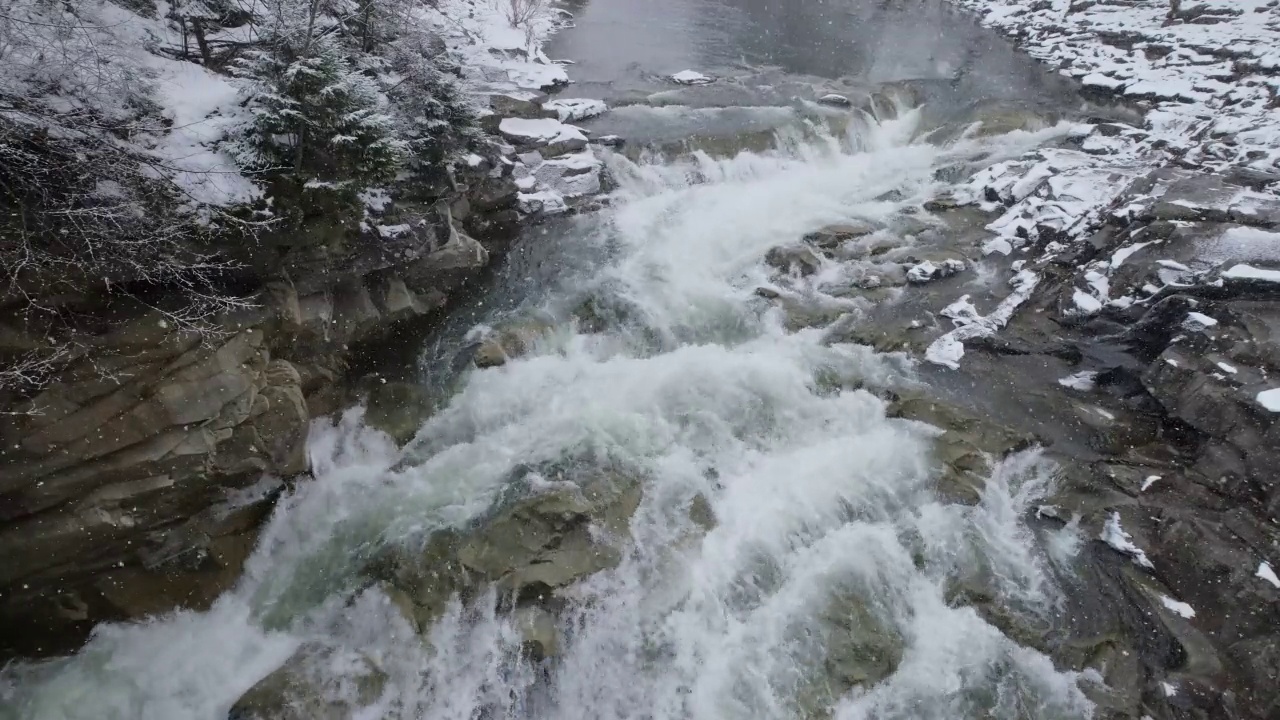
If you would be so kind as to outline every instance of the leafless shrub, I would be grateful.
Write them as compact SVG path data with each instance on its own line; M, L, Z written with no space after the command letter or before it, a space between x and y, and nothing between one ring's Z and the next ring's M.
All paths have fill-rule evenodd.
M546 0L504 0L504 13L512 28L525 28L527 34L533 22L543 11L546 5Z

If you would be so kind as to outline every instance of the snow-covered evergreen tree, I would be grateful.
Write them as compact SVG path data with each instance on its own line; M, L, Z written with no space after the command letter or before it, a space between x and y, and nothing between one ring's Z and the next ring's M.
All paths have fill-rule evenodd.
M419 0L271 0L258 25L266 40L261 47L244 53L234 65L234 73L249 81L249 103L256 120L239 153L245 165L261 171L288 172L298 176L326 180L374 180L388 177L405 164L439 163L465 141L472 126L473 111L449 75L438 48L434 48L427 29L417 26L412 5Z
M387 101L372 78L353 65L334 25L323 26L314 15L318 0L300 2L278 1L277 6L288 6L273 18L280 22L272 29L265 47L248 52L236 65L236 74L250 81L248 92L255 123L240 156L247 166L260 170L291 172L296 175L325 180L375 179L389 176L398 167L408 149L408 142L396 136L395 123L387 111Z

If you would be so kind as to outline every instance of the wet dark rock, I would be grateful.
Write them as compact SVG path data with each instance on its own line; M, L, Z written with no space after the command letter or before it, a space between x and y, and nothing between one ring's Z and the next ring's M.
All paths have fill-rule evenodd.
M553 330L553 326L549 319L538 317L529 317L511 321L503 324L484 337L471 351L471 359L478 368L501 366L511 359L521 357L533 348L534 344Z
M891 402L886 409L886 416L927 423L943 431L934 444L935 459L943 468L937 481L938 493L947 501L971 504L979 502L993 463L1008 454L1032 446L1035 438L969 414L959 408L924 397L908 397Z
M818 271L821 267L821 260L813 250L804 245L774 247L768 251L765 257L766 264L780 271L802 275L810 275Z
M430 391L421 384L400 382L388 382L378 379L371 383L364 418L367 425L387 433L398 443L402 444L412 439L433 411L435 403Z
M850 222L827 226L808 234L803 238L804 242L814 246L825 252L831 251L848 241L871 234L879 228L875 225L865 221L850 221Z

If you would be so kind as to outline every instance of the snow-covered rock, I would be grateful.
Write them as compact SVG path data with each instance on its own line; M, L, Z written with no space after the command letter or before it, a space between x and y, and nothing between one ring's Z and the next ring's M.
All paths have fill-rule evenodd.
M687 69L670 75L670 79L677 84L694 86L699 85L706 85L715 82L715 78L706 75L690 69Z
M543 109L556 114L562 122L580 121L601 115L609 110L607 104L603 101L592 99L557 99L544 103Z
M949 277L964 270L966 266L963 260L948 258L937 263L927 260L918 263L907 270L907 278L910 283L921 284L937 279Z
M500 124L498 130L501 135L516 145L533 146L541 146L544 150L544 154L550 156L582 150L587 144L587 137L578 127L565 124L558 120L548 118L538 119L506 118Z

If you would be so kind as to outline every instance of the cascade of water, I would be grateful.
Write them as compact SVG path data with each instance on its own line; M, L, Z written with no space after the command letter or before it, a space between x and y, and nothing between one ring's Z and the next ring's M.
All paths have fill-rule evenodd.
M316 480L300 484L274 515L240 585L205 613L180 612L137 625L101 627L84 651L66 660L9 668L0 679L7 716L36 719L221 720L236 698L305 642L316 640L361 652L389 675L379 698L358 717L468 720L481 717L586 718L1031 718L1082 717L1090 713L1077 679L1006 637L971 608L948 604L949 587L980 577L1014 610L1051 613L1055 593L1049 570L1020 518L1048 476L1034 452L1006 461L976 507L943 504L931 492L930 429L885 415L885 402L870 391L911 385L909 363L856 346L825 345L818 330L794 330L754 289L770 280L762 259L770 248L832 223L885 218L928 195L938 165L957 161L965 150L912 143L919 117L910 111L852 126L853 139L782 133L774 151L714 159L704 153L653 165L612 158L618 201L573 241L604 248L605 266L562 280L549 305L585 295L622 310L588 332L570 323L503 367L472 372L403 453L348 412L336 427L318 422L309 443ZM611 459L644 478L621 563L572 587L558 618L562 648L555 659L539 663L521 652L520 634L490 595L451 604L423 643L377 587L363 587L359 570L384 547L416 544L440 528L459 527L488 511L517 469L584 456ZM709 519L691 518L690 506L704 502Z

